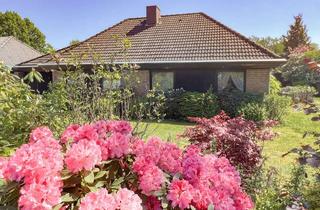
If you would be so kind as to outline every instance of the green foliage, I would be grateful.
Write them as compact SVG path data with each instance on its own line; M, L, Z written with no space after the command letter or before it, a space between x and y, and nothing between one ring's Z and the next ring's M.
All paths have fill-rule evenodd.
M304 57L307 58L314 60L319 62L320 60L320 50L314 49L309 51L308 51L304 53Z
M41 122L38 110L37 109L39 103L41 99L40 96L33 94L29 86L23 82L20 78L13 74L7 69L3 66L0 65L0 133L0 141L1 153L8 147L13 147L22 143L26 141L31 129L37 126L41 125Z
M281 83L278 79L277 81L277 78L272 75L270 77L269 86L270 88L269 93L272 94L279 94L281 90Z
M39 83L43 82L43 79L41 73L32 69L24 78L24 80L31 83L35 82L39 82Z
M171 119L181 119L182 117L179 112L179 103L178 105L179 99L183 93L187 92L181 88L182 89L175 89L169 90L165 93L166 99L166 118Z
M292 98L292 102L295 103L301 103L299 102L305 103L309 103L313 102L313 96L318 93L317 92L315 88L310 86L288 86L281 89L281 94L286 96L290 96Z
M44 34L27 18L22 19L17 12L8 11L3 13L0 12L0 36L13 36L32 47L41 52L46 53L46 43Z
M163 91L158 89L152 89L148 91L148 92L145 96L135 97L134 98L128 111L129 113L129 118L137 120L147 119L148 120L158 120L156 121L162 120L165 116L166 115L165 111L165 107L166 99Z
M279 121L281 122L288 112L289 110L291 101L290 98L284 96L280 96L276 94L269 94L264 97L264 104L266 111L268 120L269 119Z
M274 38L269 36L267 37L263 37L259 38L259 37L252 36L250 39L255 42L270 50L275 53L279 55L283 55L284 54L284 50L285 48L284 43L282 38Z
M295 209L301 209L305 204L305 200L303 192L305 191L305 186L307 182L305 175L305 169L302 167L294 167L292 170L288 179L282 180L282 177L278 174L276 170L272 168L266 170L262 168L256 174L249 178L250 181L245 182L247 186L246 190L249 191L255 203L255 208L258 210L270 210Z
M222 92L218 94L218 97L220 108L226 112L229 116L234 117L238 115L239 113L239 108L243 105L247 103L254 102L262 102L263 98L263 96L254 94L237 91L235 92Z
M179 106L178 110L180 115L185 119L188 117L202 117L209 118L213 116L218 113L219 109L217 98L212 92L212 90L208 90L206 93L192 92L186 92L181 95L178 100L178 106Z
M310 39L307 33L307 29L303 22L302 15L300 14L296 16L294 16L295 22L291 25L289 30L284 38L285 51L289 54L290 50L293 50L298 47L304 45L309 45L310 43Z
M287 63L282 66L277 68L276 71L280 73L286 85L294 85L292 86L299 85L315 85L319 83L320 83L320 76L319 72L310 70L304 60L305 59L303 55L299 55L301 56L292 56L288 59Z
M80 40L76 39L72 40L69 42L69 45L74 45L80 43Z
M245 103L241 105L238 111L239 116L241 114L244 118L248 120L252 120L256 122L262 121L267 119L267 112L265 107L263 103L251 102L247 103Z

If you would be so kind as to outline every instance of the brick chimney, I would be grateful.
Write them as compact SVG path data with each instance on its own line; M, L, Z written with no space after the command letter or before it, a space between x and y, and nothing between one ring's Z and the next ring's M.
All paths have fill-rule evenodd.
M147 6L146 9L146 21L147 25L152 26L160 23L160 17L161 19L160 10L156 5L152 6Z

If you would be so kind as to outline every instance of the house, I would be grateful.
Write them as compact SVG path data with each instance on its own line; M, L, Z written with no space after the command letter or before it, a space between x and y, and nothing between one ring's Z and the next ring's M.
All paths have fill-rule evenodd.
M16 38L12 36L6 36L4 37L0 37L0 61L4 62L4 64L10 68L11 68L16 65L25 61L38 57L42 55L41 53L29 46Z
M121 50L112 37L115 35L128 38L131 42L131 47L126 54L126 58L122 55L116 55L113 62L120 64L126 62L137 64L141 67L138 71L141 83L135 90L141 95L158 83L162 89L182 88L188 91L197 91L204 92L211 87L216 91L231 89L254 93L268 93L270 70L284 63L286 60L265 48L255 43L244 36L203 13L196 13L165 15L160 15L160 9L156 6L147 6L146 11L146 17L128 18L80 43L56 51L62 59L66 60L75 54L80 54L93 50L105 62L110 62L110 56ZM15 66L14 71L26 72L34 68L47 74L51 74L53 81L60 72L44 72L46 70L55 70L57 66L51 55L44 55ZM92 62L89 58L81 62L84 68L90 69ZM60 66L67 65L61 61Z

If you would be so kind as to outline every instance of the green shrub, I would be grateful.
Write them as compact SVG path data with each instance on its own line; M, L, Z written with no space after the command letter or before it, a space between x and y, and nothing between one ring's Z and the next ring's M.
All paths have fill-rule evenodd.
M267 116L267 118L273 120L282 121L284 116L288 113L290 107L290 103L291 101L289 97L284 96L280 96L276 94L268 94L270 95L266 95L264 99L264 105L266 110Z
M181 119L182 117L179 112L179 103L178 105L179 99L183 93L187 92L181 88L179 89L174 89L170 90L165 93L166 101L166 118L171 119Z
M265 107L263 103L253 102L248 102L250 103L245 103L241 105L238 111L239 116L241 113L246 120L252 120L256 122L262 121L267 119L267 112Z
M281 89L281 95L290 96L292 99L293 103L301 103L299 102L306 103L312 103L313 101L313 96L318 93L317 92L315 88L311 86L288 86Z
M41 99L39 95L33 93L28 85L21 80L20 78L13 74L0 63L0 132L0 152L3 152L9 149L8 147L14 147L18 146L23 143L27 140L30 132L33 128L41 125L41 117L38 111L38 105Z
M218 94L218 99L220 108L226 112L229 116L233 117L237 116L239 112L239 108L244 104L252 102L260 102L263 100L263 96L261 95L254 94L237 91L235 92L222 92Z
M178 99L179 114L185 119L188 117L204 117L209 118L213 116L218 113L219 109L217 98L212 92L211 90L210 90L205 93L193 92L186 92L181 95Z
M137 97L134 98L130 107L128 111L129 111L129 118L137 120L145 119L150 120L162 120L166 115L165 110L166 112L166 99L163 91L161 90L152 89L148 91L148 92L145 96Z
M281 83L278 79L277 81L277 78L272 75L270 76L270 80L269 84L270 88L269 93L272 94L279 94L281 90Z

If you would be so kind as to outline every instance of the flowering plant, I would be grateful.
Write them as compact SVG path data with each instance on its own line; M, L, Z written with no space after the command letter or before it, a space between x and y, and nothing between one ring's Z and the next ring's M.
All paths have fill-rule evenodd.
M258 124L250 120L247 120L240 116L233 118L230 117L222 111L220 114L208 119L206 118L198 118L190 117L189 120L196 123L196 125L187 129L182 136L188 138L191 143L199 146L204 151L212 151L220 157L226 157L235 166L243 170L246 174L250 174L252 172L258 167L262 160L261 149L257 142L258 139L265 140L269 140L275 137L275 135L270 128L276 125L278 121L271 120L263 121Z
M74 209L85 210L89 209L136 210L176 209L221 209L232 210L253 209L253 203L246 193L241 189L241 182L239 174L226 158L213 155L203 155L198 147L193 144L184 151L173 144L164 142L157 138L151 138L146 142L132 135L132 129L129 123L125 121L99 121L95 123L83 125L71 125L64 131L59 140L55 139L51 131L46 127L40 127L33 130L30 136L29 143L22 145L10 158L0 158L0 178L5 179L5 185L1 187L0 205L5 206L18 206L23 210L36 209L40 210L53 209Z

